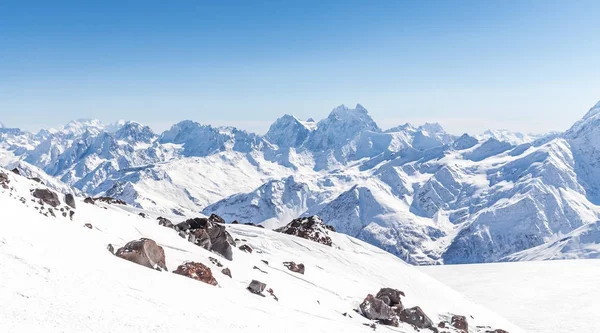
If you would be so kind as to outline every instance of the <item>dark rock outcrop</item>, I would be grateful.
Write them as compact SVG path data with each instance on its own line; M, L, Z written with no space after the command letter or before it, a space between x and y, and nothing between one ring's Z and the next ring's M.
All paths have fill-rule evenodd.
M283 265L291 271L294 272L302 274L306 273L305 272L305 267L302 263L298 264L297 264L294 262L283 262Z
M146 218L146 214L144 212L140 212L138 215L143 218Z
M186 262L178 267L173 273L181 275L215 286L218 284L217 281L212 274L211 269L205 265L201 263L193 262Z
M210 215L208 219L211 222L224 224L226 223L225 220L221 217L213 213L213 214Z
M379 292L377 293L376 298L378 298L384 301L388 306L402 307L401 296L403 297L406 295L401 291L396 289L388 288L381 288Z
M108 244L107 246L107 250L112 254L114 254L114 248L112 244Z
M252 253L253 251L253 250L249 245L245 244L244 244L240 246L239 249L240 250L248 253Z
M285 226L274 230L275 231L307 239L325 245L332 246L332 241L328 234L332 229L323 222L320 217L315 215L313 216L295 219Z
M391 320L396 316L389 305L385 304L382 300L374 297L373 295L369 294L365 299L359 306L361 313L367 318L373 320Z
M405 309L401 312L399 317L400 321L405 322L414 326L421 329L425 328L429 328L433 327L433 323L431 320L424 312L419 306L411 308Z
M265 290L266 287L266 284L256 280L252 280L248 287L247 288L250 292L263 296L265 296L261 293Z
M17 175L21 175L20 170L18 168L14 168L10 171Z
M453 315L451 319L451 325L457 329L462 331L463 332L468 332L468 324L467 320L465 316L457 315Z
M0 172L0 184L3 188L8 189L8 183L11 181L8 179L8 175L2 172Z
M231 236L226 230L225 225L214 221L218 221L219 217L215 215L212 219L210 218L197 218L189 219L174 226L174 229L179 232L181 236L185 238L186 233L189 235L188 240L193 243L206 249L219 254L231 261L233 257L232 247L236 244Z
M93 198L89 197L87 197L84 199L84 203L91 204L95 204L95 200L94 202Z
M111 198L113 197L101 196L103 197L98 197L94 198L90 197L87 197L84 199L84 203L95 204L95 202L103 202L109 204L114 204L127 205L125 201L119 199Z
M225 268L221 271L222 273L223 274L229 276L231 279L232 277L231 270L229 268Z
M169 228L173 228L174 226L172 222L168 219L161 216L156 219L159 221L159 225Z
M211 257L209 257L209 260L210 262L218 267L222 267L223 266L218 259Z
M84 227L91 229L93 229L93 228L92 224L88 223L84 224Z
M32 196L53 207L57 207L60 205L60 201L58 195L54 192L50 190L46 189L36 189L32 192Z
M147 238L141 238L141 239L132 241L128 243L123 247L117 250L116 256L136 263L149 268L160 270L167 270L165 262L165 256L163 248L154 241Z
M76 207L75 199L73 195L74 194L69 193L67 195L66 193L64 200L66 204L66 205L70 206L70 207L75 209Z

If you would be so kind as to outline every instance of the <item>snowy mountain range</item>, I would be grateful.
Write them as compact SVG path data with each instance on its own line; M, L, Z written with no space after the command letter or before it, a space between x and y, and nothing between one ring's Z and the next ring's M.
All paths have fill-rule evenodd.
M342 105L332 110L328 117L317 122L286 115L276 120L264 136L229 127L215 127L184 120L159 135L140 123L124 121L109 125L93 120L75 120L62 128L30 133L18 129L0 128L0 162L3 166L45 173L46 184L59 191L89 196L111 196L141 209L183 216L218 214L228 221L261 223L268 228L280 227L298 216L318 215L338 231L363 240L398 256L411 264L468 263L557 258L557 251L569 252L560 257L590 257L592 253L552 244L566 236L588 245L600 242L597 236L580 237L579 231L592 227L600 218L600 102L566 132L535 136L501 131L489 131L480 136L448 134L439 124L403 125L383 131L361 105L351 108Z

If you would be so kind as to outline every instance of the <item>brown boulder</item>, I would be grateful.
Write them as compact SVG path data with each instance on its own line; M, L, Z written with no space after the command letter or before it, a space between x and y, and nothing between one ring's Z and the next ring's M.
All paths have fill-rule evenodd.
M53 207L57 207L60 205L60 201L58 195L54 192L50 190L46 189L36 189L32 192L32 196Z
M332 241L328 234L331 229L318 216L314 215L315 216L306 217L295 219L285 226L274 230L274 231L296 236L329 246L332 246Z
M91 229L93 228L92 224L88 223L87 223L83 225L85 226L84 227Z
M141 239L132 241L128 243L123 247L117 250L116 256L136 263L149 268L160 270L167 270L165 262L165 256L163 248L154 241L146 238L141 238Z
M457 329L462 331L464 332L468 332L468 323L466 317L464 316L457 315L453 315L451 319L451 325Z
M405 297L405 294L401 291L396 289L388 288L381 288L379 292L377 293L376 298L382 299L387 305L391 306L395 306L400 305L400 307L402 307L401 296Z
M379 299L374 297L373 295L369 294L359 306L362 314L367 318L373 320L391 320L395 315L390 306L389 306Z
M201 263L193 262L186 262L178 267L173 273L185 276L214 286L218 284L216 280L213 276L210 268Z
M433 327L433 323L431 320L424 312L419 306L407 309L405 309L401 312L399 317L400 321L413 325L418 328L429 328Z
M302 264L297 264L293 262L283 262L283 265L289 269L290 271L302 274L306 273L305 272L305 266Z

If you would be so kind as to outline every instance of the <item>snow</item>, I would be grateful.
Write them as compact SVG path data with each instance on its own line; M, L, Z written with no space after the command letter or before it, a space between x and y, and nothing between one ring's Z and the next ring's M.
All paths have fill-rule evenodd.
M600 332L600 323L597 319L600 311L600 285L597 280L600 275L600 260L576 260L562 261L549 261L435 266L419 268L421 271L434 277L465 295L473 301L485 306L519 325L530 333L541 333L556 332L565 333Z
M14 332L104 332L197 332L199 327L206 331L233 332L370 332L371 328L361 325L369 321L353 311L368 293L374 293L382 287L395 287L407 293L403 301L406 306L419 305L436 322L452 313L467 315L474 333L476 325L489 325L516 333L525 332L391 255L370 245L340 233L332 233L333 246L329 247L293 236L251 226L230 225L226 228L239 243L249 244L255 251L251 254L234 249L234 259L230 262L179 237L175 231L158 225L155 214L147 211L149 219L134 214L138 211L118 205L87 204L78 199L73 220L42 216L36 210L40 205L29 200L29 190L41 185L8 172L11 189L0 189L0 207L12 207L0 211L0 324L3 331ZM201 262L210 267L219 284L217 287L174 274L152 270L113 256L105 248L110 242L116 248L141 237L151 238L164 248L167 266L171 271L186 260ZM252 279L260 280L273 289L280 301L250 293L244 289ZM290 260L306 265L306 275L299 275L285 269L281 263ZM227 277L208 261L209 256L218 257L223 265L231 269L233 278ZM397 332L416 332L408 325L402 324L397 329L379 326L378 330ZM92 223L93 229L83 228L84 223ZM260 273L252 266L257 266L269 273ZM25 203L20 202L19 197L26 197Z

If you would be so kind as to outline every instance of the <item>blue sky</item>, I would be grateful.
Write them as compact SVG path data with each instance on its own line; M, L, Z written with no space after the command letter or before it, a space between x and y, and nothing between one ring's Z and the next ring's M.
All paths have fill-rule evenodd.
M363 104L383 128L406 122L437 121L453 133L478 133L489 127L531 132L566 129L600 99L600 1L265 1L70 1L5 1L0 2L0 121L10 126L32 130L48 126L57 126L77 118L97 118L108 122L124 118L146 123L161 131L184 118L217 125L230 124L261 133L273 120L287 112L302 118L323 118L338 104Z

